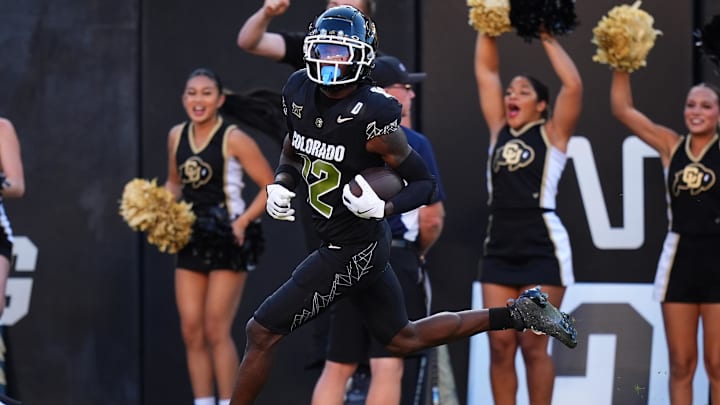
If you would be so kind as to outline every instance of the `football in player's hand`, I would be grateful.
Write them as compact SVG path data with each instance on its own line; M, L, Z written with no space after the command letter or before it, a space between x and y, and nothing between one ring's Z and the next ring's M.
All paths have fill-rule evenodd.
M358 173L363 176L370 186L373 189L380 199L387 201L396 195L404 186L404 182L398 174L390 168L384 167L370 167ZM362 190L353 177L349 183L351 193L357 197L361 196Z

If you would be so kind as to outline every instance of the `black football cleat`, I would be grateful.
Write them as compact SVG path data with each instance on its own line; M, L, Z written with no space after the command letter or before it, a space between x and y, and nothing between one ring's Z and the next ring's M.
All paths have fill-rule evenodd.
M558 310L547 299L547 294L542 293L539 286L525 291L517 299L509 301L508 306L510 310L511 316L515 324L515 329L522 331L528 329L537 334L547 334L557 339L568 347L573 348L577 346L577 333L574 326L574 320L567 314Z

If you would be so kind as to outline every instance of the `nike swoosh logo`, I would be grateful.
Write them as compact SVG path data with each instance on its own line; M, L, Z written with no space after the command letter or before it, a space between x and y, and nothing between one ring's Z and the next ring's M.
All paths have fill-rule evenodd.
M361 215L369 212L373 209L371 208L366 210L360 211L358 211L358 214L362 214Z
M354 117L342 117L340 114L337 118L337 122L338 124L342 124L343 123L354 119Z

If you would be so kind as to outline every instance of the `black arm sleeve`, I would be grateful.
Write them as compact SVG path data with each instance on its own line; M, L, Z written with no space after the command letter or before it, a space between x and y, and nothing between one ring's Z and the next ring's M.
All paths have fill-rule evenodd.
M280 164L275 171L275 179L274 183L279 184L291 191L295 189L302 180L300 172L293 166L289 164Z
M437 185L434 177L430 172L421 156L416 151L412 150L405 160L393 169L409 184L390 200L393 206L392 212L395 214L403 213L427 204L434 200L437 192Z
M304 32L281 32L280 34L285 41L286 49L284 57L279 60L280 63L284 63L290 65L297 70L305 68L305 64L303 52L303 44L306 33Z

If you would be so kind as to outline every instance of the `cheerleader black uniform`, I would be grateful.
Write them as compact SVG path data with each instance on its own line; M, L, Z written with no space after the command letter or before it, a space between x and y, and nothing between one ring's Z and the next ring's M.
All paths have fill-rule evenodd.
M481 282L518 286L537 284L566 286L574 282L570 244L567 232L555 211L557 187L568 157L550 144L543 126L544 119L528 124L517 131L506 126L501 130L496 145L491 145L488 163L488 184L490 213L480 276Z
M720 303L720 187L717 177L720 173L720 146L717 133L713 139L698 156L693 156L690 147L691 136L683 137L674 150L668 167L665 171L667 196L669 203L669 227L658 264L654 287L654 298L662 302L711 303Z
M236 271L248 271L253 270L263 249L263 238L259 221L252 222L247 228L245 234L245 243L241 246L237 245L230 223L245 211L246 204L241 195L245 185L243 177L244 173L242 166L236 158L227 153L227 134L236 127L225 122L220 118L204 145L195 145L192 125L185 123L175 148L175 154L182 185L182 199L192 204L192 210L196 216L190 241L177 255L177 267L200 272L207 272L217 269L228 269Z

